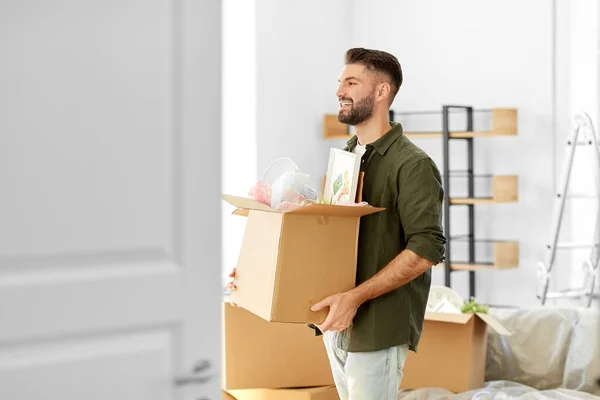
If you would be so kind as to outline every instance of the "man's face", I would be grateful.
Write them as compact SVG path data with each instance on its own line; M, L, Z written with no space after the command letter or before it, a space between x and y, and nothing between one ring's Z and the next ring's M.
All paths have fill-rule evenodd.
M375 98L375 85L372 74L369 74L364 66L356 64L350 64L345 66L339 79L339 86L336 94L340 103L338 119L341 123L354 126L362 123L369 119L373 113Z

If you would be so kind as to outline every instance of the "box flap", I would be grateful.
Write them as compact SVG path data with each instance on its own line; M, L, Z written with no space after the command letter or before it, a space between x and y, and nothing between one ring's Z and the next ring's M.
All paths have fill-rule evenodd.
M426 312L425 317L426 320L444 322L466 324L473 316L473 314L453 313L444 313L430 312Z
M299 389L304 391L311 394L326 393L337 393L336 388L335 386L322 386L320 387L315 387L303 388Z
M335 386L323 386L321 387L293 388L279 389L269 389L265 388L233 390L230 393L236 396L231 399L240 400L340 400Z
M232 215L242 216L244 217L248 217L249 214L249 210L247 209L238 208L232 212Z
M225 400L238 400L230 394L225 391L222 391L222 399Z
M359 217L385 210L384 208L379 208L367 206L350 206L338 205L316 204L312 204L306 206L300 207L287 212L285 213L287 214L321 215L326 216L355 217Z
M258 210L265 211L276 212L278 211L252 198L236 196L233 195L221 194L222 199L240 209L245 209Z
M368 206L350 206L338 205L316 204L312 204L304 206L285 212L291 214L317 215L330 216L353 217L359 217L371 214L385 210L385 208L380 208ZM273 212L281 212L252 198L223 194L222 193L221 198L237 208L233 213L235 215L244 216L248 216L247 210L255 210Z
M477 313L476 315L482 320L490 327L499 334L505 336L512 336L512 333L505 328L505 327L501 325L499 321L489 314Z

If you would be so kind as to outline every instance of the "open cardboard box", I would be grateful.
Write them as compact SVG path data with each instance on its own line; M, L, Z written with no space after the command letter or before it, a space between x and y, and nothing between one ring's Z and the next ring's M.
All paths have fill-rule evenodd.
M270 389L327 386L335 385L322 336L315 336L313 331L304 325L296 324L268 322L244 309L223 302L223 325L221 386L223 390L250 389Z
M384 210L373 207L315 204L306 205L287 212L280 212L253 199L229 195L222 195L223 199L237 208L233 214L248 216L236 272L236 290L230 294L231 301L268 321L296 323L322 323L327 315L328 309L313 313L309 307L330 295L349 290L355 286L359 227L360 217Z
M401 383L401 389L435 388L443 388L456 393L483 387L485 380L485 369L487 342L487 331L488 327L494 330L501 335L508 336L512 334L490 314L472 313L459 314L455 313L439 313L427 312L417 353L409 352L404 368L404 376Z
M340 400L335 386L327 386L325 387L302 388L296 389L255 389L231 391L233 395L232 399L237 400Z

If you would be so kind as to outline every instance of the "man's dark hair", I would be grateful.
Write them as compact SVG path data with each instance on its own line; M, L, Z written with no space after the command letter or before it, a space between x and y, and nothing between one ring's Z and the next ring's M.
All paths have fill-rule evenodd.
M365 66L370 71L386 75L390 81L390 104L392 103L402 84L403 78L401 66L397 58L391 54L383 51L363 48L352 48L347 51L345 55L345 64L357 64Z

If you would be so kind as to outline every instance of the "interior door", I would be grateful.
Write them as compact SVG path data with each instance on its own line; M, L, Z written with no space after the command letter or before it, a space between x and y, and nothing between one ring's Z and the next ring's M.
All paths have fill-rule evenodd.
M88 400L219 399L220 343L220 159L220 1L166 0L2 0L0 8L0 399Z

